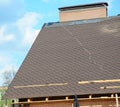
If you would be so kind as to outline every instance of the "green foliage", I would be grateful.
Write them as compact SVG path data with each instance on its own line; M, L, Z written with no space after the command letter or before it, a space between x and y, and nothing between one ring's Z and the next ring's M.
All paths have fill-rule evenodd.
M0 107L5 107L6 104L8 107L12 107L11 106L12 101L10 100L8 100L4 99L4 95L6 90L6 88L0 87Z

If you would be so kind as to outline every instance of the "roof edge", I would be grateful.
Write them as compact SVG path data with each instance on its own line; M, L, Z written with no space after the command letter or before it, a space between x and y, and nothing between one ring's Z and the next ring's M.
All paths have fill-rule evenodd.
M57 8L60 10L68 9L72 9L78 7L76 8L81 7L86 7L90 6L103 5L108 6L108 3L106 2L100 2L96 3L93 3L80 5L70 6Z

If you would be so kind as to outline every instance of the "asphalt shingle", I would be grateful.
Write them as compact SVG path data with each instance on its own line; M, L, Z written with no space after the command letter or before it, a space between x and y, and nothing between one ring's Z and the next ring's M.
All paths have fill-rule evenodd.
M67 22L62 25L61 23L57 23L56 25L46 26L42 29L35 41L27 56L24 61L17 73L14 79L8 89L6 93L6 98L29 98L36 97L57 96L70 95L79 94L77 95L92 94L115 93L120 92L120 88L106 89L100 89L100 87L111 86L120 86L120 82L98 83L82 84L78 84L78 81L102 80L107 80L120 79L120 18L118 15L117 17L107 18L101 21L82 24L77 24L75 23L71 25ZM67 83L66 85L54 85L48 86L51 84L64 84ZM15 86L21 86L21 88L15 88ZM46 85L44 86L33 86L35 85ZM28 87L23 87L27 85ZM30 85L33 87L29 87Z

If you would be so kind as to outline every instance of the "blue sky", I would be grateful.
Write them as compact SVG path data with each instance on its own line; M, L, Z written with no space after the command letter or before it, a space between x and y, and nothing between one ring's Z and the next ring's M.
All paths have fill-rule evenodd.
M32 44L41 28L44 23L49 22L54 22L59 21L59 17L58 10L59 7L69 6L76 5L91 3L98 2L107 2L109 3L108 10L108 15L111 16L115 16L118 14L120 14L120 1L118 0L0 0L0 86L1 86L3 81L2 76L3 78L3 72L7 71L11 71L13 69L18 70L29 50Z

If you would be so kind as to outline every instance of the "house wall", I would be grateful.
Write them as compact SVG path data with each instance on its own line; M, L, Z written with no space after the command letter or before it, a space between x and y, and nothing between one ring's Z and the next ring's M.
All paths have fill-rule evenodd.
M116 107L116 102L115 98L113 99L95 99L81 100L79 102L79 106L82 107ZM38 103L40 102L34 103L29 104L31 105L26 104L26 106L24 103L24 106L23 105L18 107L73 107L75 107L73 105L73 101L69 101L65 100L67 101L52 101L48 102L50 101L46 102L48 101L44 102L42 102ZM119 105L120 103L120 98L119 100Z
M74 10L60 11L59 18L60 16L60 22L69 21L78 20L89 19L98 18L102 18L107 16L107 11L106 7L97 7L95 8L84 9Z
M72 103L74 102L70 101L62 101L60 102L48 102L37 104L31 104L30 107L72 107Z
M116 100L114 99L98 99L100 100L96 99L98 100L87 100L81 101L79 102L80 106L81 107L116 107Z

